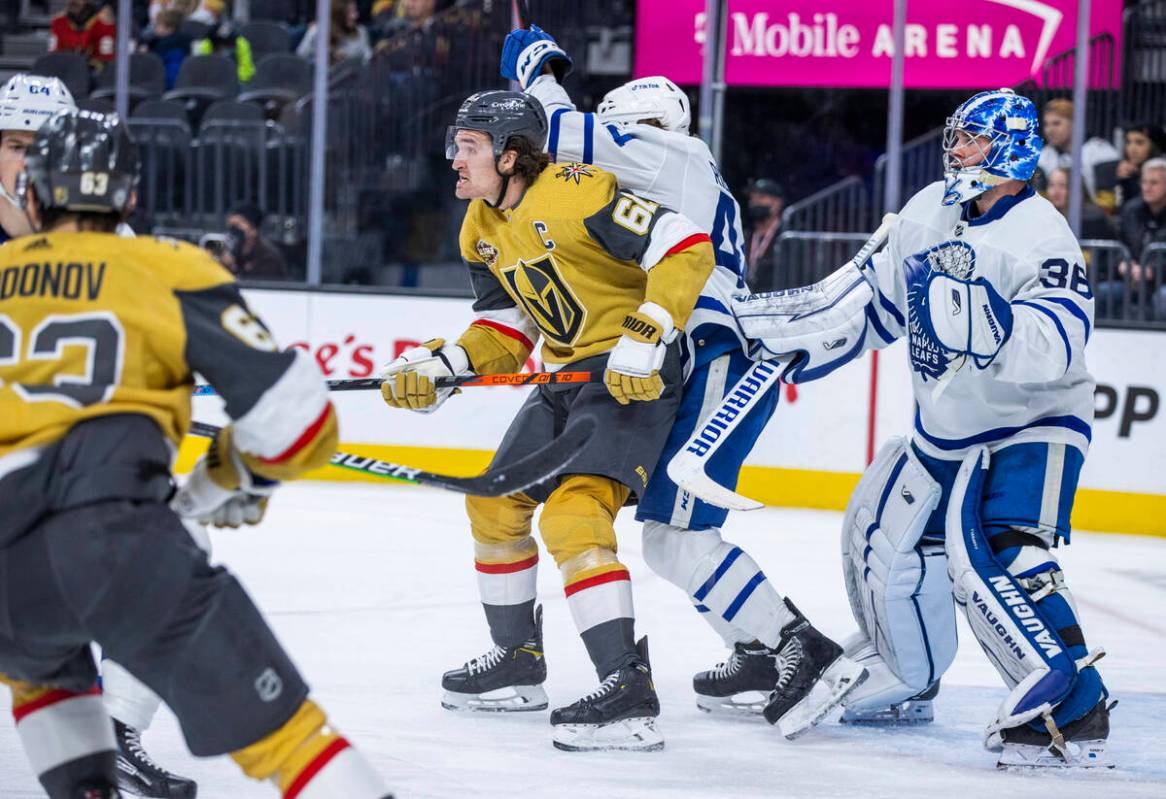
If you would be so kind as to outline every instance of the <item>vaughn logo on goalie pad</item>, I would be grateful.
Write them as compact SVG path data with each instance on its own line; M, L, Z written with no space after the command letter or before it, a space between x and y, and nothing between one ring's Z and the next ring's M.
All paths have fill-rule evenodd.
M1033 641L1043 650L1047 658L1051 659L1062 653L1062 649L1052 636L1046 626L1036 614L1034 610L1009 577L1000 575L988 578L992 587L1017 621L1032 637ZM973 590L973 603L1014 654L1018 660L1024 660L1025 654L1021 647L1013 641L1006 627L997 620L984 598Z

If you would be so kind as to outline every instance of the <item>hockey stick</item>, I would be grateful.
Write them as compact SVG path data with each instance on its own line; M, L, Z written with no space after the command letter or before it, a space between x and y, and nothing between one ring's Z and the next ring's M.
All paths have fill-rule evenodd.
M667 465L667 474L680 488L713 505L731 510L753 510L761 508L763 504L733 491L719 484L707 474L706 467L720 447L740 422L780 379L782 365L778 360L756 362L725 396L717 407L699 423L697 428ZM861 270L864 264L886 240L896 218L896 214L886 214L878 228L850 261Z
M558 474L577 458L597 425L593 416L585 415L571 422L562 433L540 449L512 463L493 466L480 476L468 477L446 475L345 452L337 452L332 456L331 465L367 475L411 484L430 486L465 494L492 497L518 493ZM195 421L191 427L191 434L204 437L213 437L222 429L217 426Z
M561 371L557 372L543 371L530 373L507 373L487 375L466 375L449 378L439 378L436 382L436 388L467 387L520 386L566 383L585 383L602 381L602 377L588 371ZM378 390L383 382L383 378L340 379L326 381L329 391L345 391ZM218 394L210 384L200 384L193 387L192 396L210 396Z

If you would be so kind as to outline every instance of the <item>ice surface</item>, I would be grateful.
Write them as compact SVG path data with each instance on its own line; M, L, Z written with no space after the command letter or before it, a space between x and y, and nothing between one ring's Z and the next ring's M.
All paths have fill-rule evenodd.
M934 725L898 730L845 728L831 719L796 742L786 742L764 721L721 720L697 711L690 676L724 658L723 646L678 590L651 574L640 556L638 527L627 510L619 522L622 558L632 571L639 631L648 633L667 746L662 753L569 754L552 749L547 713L479 716L456 715L439 707L441 673L490 647L477 597L470 539L460 496L394 485L292 484L280 490L261 528L214 533L216 558L230 565L254 595L338 727L369 755L402 797L816 797L893 797L1054 795L1059 799L1166 795L1166 760L1160 738L1166 713L1166 540L1078 532L1072 546L1058 551L1083 617L1088 643L1109 651L1099 666L1116 700L1111 745L1120 768L1106 773L1033 775L996 772L994 755L981 749L982 730L1005 691L961 621L962 649L944 679ZM837 555L839 513L768 509L730 517L725 535L754 555L778 590L789 594L822 630L838 638L852 631ZM540 577L552 708L593 689L597 680L571 622L554 562L544 552ZM273 787L246 781L228 759L198 760L188 756L173 718L164 710L143 740L158 761L200 781L202 799L275 797ZM41 797L10 723L0 724L0 798Z

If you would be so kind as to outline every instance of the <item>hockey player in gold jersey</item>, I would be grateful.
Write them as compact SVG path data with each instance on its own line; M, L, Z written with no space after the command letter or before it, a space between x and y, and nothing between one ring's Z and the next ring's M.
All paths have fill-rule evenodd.
M621 189L611 174L582 163L550 165L543 151L548 123L539 103L520 93L490 91L467 98L447 136L447 153L458 175L456 196L471 201L459 239L475 292L477 320L452 344L436 339L404 353L387 367L382 392L389 405L430 412L448 397L449 390L435 391L434 379L458 374L510 372L521 368L540 335L544 363L604 373L604 384L540 386L530 394L494 456L500 464L530 452L584 414L596 417L599 431L571 464L570 473L511 497L467 499L480 592L495 648L443 677L445 707L476 710L540 710L547 707L540 612L534 605L538 548L531 534L533 511L543 504L539 525L543 541L561 571L567 602L601 682L597 690L551 715L554 745L567 750L660 748L664 741L654 722L660 707L652 684L645 640L635 643L630 574L617 558L613 521L621 506L645 488L675 416L681 381L677 337L714 265L710 239L687 218Z
M131 208L137 179L137 152L117 116L63 110L40 129L29 150L19 189L34 233L0 247L0 504L0 618L0 672L11 689L17 729L31 763L51 799L116 798L113 728L97 693L92 640L161 696L177 715L191 752L204 756L229 753L250 777L271 780L286 799L383 799L388 789L359 753L334 731L249 597L229 571L209 565L170 506L172 452L190 425L190 392L196 370L217 387L234 422L221 433L173 502L187 514L217 523L258 520L275 485L327 462L338 440L335 414L319 375L309 361L295 352L280 352L263 324L250 313L232 277L194 246L148 238L122 239L111 233Z

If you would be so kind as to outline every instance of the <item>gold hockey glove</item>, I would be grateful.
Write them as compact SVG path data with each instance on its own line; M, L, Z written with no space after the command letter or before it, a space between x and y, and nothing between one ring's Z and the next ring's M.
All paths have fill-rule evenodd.
M649 401L658 399L663 394L664 384L659 374L666 352L666 343L674 338L674 325L668 312L655 303L645 302L636 311L627 315L622 324L623 334L610 354L604 378L609 393L621 404L627 404L631 401Z

